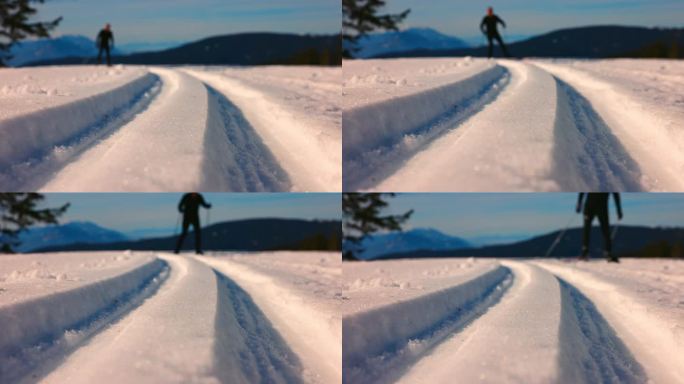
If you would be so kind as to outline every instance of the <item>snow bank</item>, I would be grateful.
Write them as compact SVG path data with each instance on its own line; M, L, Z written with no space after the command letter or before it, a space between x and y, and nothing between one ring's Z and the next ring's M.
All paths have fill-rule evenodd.
M460 81L417 93L373 104L345 110L343 114L343 152L344 156L355 156L388 141L394 141L397 137L409 133L426 124L468 99L474 97L490 84L495 82L507 72L504 68L498 65L482 71L466 79Z
M444 328L445 324L471 312L479 312L472 309L480 302L485 301L497 290L501 294L501 286L511 275L511 270L498 264L487 271L460 284L412 299L345 316L343 320L343 381L347 383L375 381L382 374L387 375L386 362L402 349L404 353L419 355L423 351L428 348L431 341L425 338L440 339L432 336L436 333L445 336ZM400 373L401 367L395 367L389 371L396 369Z
M454 122L467 117L495 98L508 81L508 69L497 65L477 73L470 77L456 82L413 94L355 108L345 110L343 116L343 166L345 190L355 190L367 187L368 172L398 162L416 152L437 137L455 126ZM373 162L369 168L369 160Z
M22 115L0 121L0 135L3 139L0 143L0 169L22 162L41 158L51 147L64 144L78 136L86 130L102 121L103 116L116 115L120 113L146 92L158 81L158 77L149 73L145 73L133 80L109 91L73 101L69 103L38 110Z
M125 273L68 290L6 305L0 306L0 323L4 326L0 335L0 380L10 380L17 375L23 373L25 354L35 353L49 346L63 336L68 336L69 330L82 328L119 304L119 301L140 290L160 274L167 264L159 259L153 259Z

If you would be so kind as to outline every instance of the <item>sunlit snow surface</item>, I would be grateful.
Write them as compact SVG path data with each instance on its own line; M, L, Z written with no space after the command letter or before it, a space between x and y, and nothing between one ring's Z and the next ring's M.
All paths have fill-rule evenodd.
M0 69L0 180L4 189L63 191L337 191L341 190L341 68L321 67L259 67L255 68L211 67L72 66L10 69Z
M80 252L5 256L0 259L0 319L4 327L0 337L0 381L93 383L152 382L176 383L205 382L251 383L255 382L328 383L341 381L340 254L327 252L209 253L203 257L147 252Z

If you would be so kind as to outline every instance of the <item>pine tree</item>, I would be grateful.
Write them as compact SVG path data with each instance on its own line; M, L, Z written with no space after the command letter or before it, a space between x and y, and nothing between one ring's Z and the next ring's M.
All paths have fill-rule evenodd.
M55 28L63 18L60 17L50 22L29 22L29 19L36 14L37 10L32 5L32 3L43 3L45 0L0 0L0 67L4 66L4 60L11 58L9 51L13 44L29 37L49 37L49 31Z
M342 0L343 22L343 41L350 43L353 47L360 38L377 29L394 30L398 29L397 25L407 17L410 12L410 8L398 14L390 14L378 15L379 10L385 6L386 0ZM356 48L343 49L343 57L351 57Z
M358 260L357 255L364 250L360 245L367 236L380 230L397 231L401 231L403 224L409 219L414 210L398 215L391 215L381 216L381 211L389 205L385 198L395 196L391 193L344 193L342 197L343 219L343 260Z
M19 246L18 236L20 232L33 225L41 223L52 224L58 224L57 220L69 207L68 203L61 207L57 208L50 208L38 209L36 206L44 200L44 196L37 193L0 193L0 253L13 253L13 247Z

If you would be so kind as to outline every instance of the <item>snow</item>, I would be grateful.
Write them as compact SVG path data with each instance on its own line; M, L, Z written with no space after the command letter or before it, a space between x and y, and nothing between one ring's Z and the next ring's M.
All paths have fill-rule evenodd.
M338 93L341 68L287 67L231 68L227 67L187 68L120 66L109 69L93 66L22 68L0 70L0 132L5 140L0 145L0 183L12 190L83 191L339 191L341 187L341 97Z
M194 382L213 383L282 382L324 383L341 381L341 316L338 309L340 300L340 253L312 252L238 253L218 252L205 257L129 251L19 255L0 260L3 276L15 276L11 282L1 282L0 299L8 292L16 290L16 300L0 308L0 317L10 330L22 326L24 333L11 331L8 335L29 335L41 332L40 317L51 317L47 323L59 337L47 349L30 338L13 336L13 344L24 353L10 353L5 347L8 336L3 332L0 345L0 379L28 382L118 383L123 382ZM63 273L81 279L77 281L66 280L58 283L70 288L61 293L39 292L31 285L16 285L15 280L35 282L35 278L13 272L31 271L37 258L48 260L43 267L47 272L40 275ZM37 301L32 297L39 293L45 309L37 316L30 311L19 311ZM54 321L58 316L84 318L74 327L63 321ZM61 302L60 297L78 292L82 300ZM89 315L91 303L101 303L108 308ZM134 290L132 295L117 295L117 289ZM143 275L145 271L156 276L151 282ZM105 276L105 280L94 282L95 276ZM13 318L5 318L5 313L15 313Z
M684 267L682 260L640 259L622 259L620 265L603 261L577 262L538 259L521 261L486 259L451 259L445 258L349 263L343 264L344 294L349 300L344 304L344 381L421 383L482 382L488 383L505 382L545 383L550 382L580 382L677 383L682 381L682 364L684 317L684 282L681 278ZM445 323L439 296L428 292L421 294L400 287L403 281L424 283L432 278L429 272L448 266L456 271L469 264L488 263L461 274L461 278L444 279L441 292L448 292L452 301L460 301L465 294L475 294L475 304L457 306L450 315L460 320ZM464 291L462 281L483 276L484 265L508 271L508 277L498 284L494 295ZM411 317L440 330L415 337L400 337L407 324L415 324ZM369 314L377 318L347 335L348 325ZM371 343L380 334L395 342ZM376 292L366 295L355 294L358 289ZM408 309L414 303L423 301L420 309ZM481 291L488 284L476 286ZM391 316L378 316L395 311Z
M614 60L525 60L521 61L455 58L451 59L358 60L344 63L344 190L439 191L567 191L573 190L684 191L680 175L684 169L683 142L684 64L677 61L628 59ZM437 91L450 85L452 98L468 89L467 79L501 68L490 81L471 82L470 99L448 99ZM466 67L458 71L429 71L447 63L455 68ZM385 129L386 122L393 130Z

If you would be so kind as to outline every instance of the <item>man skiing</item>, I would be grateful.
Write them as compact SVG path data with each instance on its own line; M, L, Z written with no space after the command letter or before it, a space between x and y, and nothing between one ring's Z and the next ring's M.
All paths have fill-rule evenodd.
M502 40L497 28L497 24L500 22L505 29L506 25L505 22L493 13L493 7L488 7L487 11L487 15L483 18L481 23L480 28L483 34L486 34L488 41L488 57L492 59L493 51L493 40L496 39L501 47L505 56L506 57L510 57L506 47Z
M186 193L179 202L178 209L183 215L182 231L177 241L175 253L178 254L188 231L190 224L192 224L195 235L195 246L196 254L203 254L201 246L201 232L199 214L200 205L210 210L212 204L206 203L202 195L195 192L192 193Z
M111 27L109 23L107 23L104 28L98 34L96 40L96 44L99 49L98 58L98 64L101 64L102 55L103 51L106 51L107 66L111 66L110 50L114 45L114 37L111 31Z
M588 247L591 227L594 217L598 217L604 242L604 257L610 262L619 262L618 258L612 255L612 250L611 237L609 225L609 211L608 207L609 193L586 193L586 199L583 212L584 217L583 236L582 254L580 260L588 260L588 255L589 249ZM621 220L623 216L621 206L620 197L619 193L613 193L614 200L617 210L618 220ZM575 212L580 213L582 207L582 203L585 193L579 193L578 199Z

